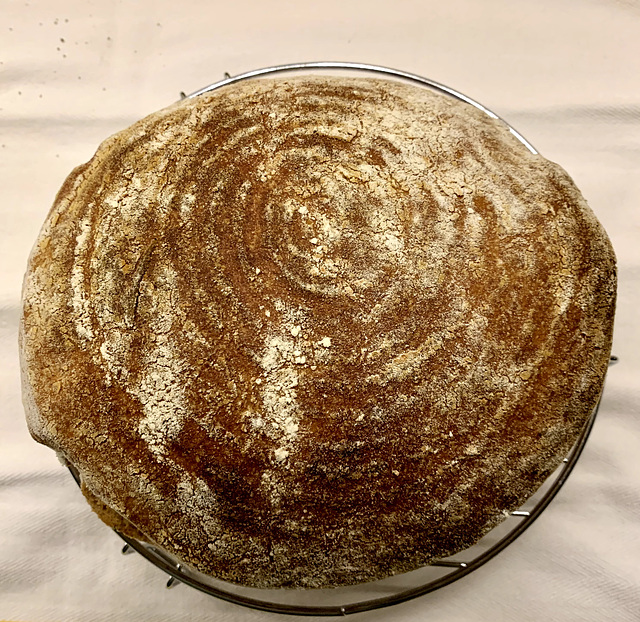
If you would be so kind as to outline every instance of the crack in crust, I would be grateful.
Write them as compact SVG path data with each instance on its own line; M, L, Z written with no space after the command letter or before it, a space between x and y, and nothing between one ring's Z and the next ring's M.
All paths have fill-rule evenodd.
M61 189L31 255L24 287L21 344L25 407L32 436L60 452L80 472L86 497L106 523L131 529L201 571L225 580L257 587L326 587L364 582L407 571L471 545L534 492L560 462L587 421L601 390L611 345L616 282L614 254L604 231L564 170L527 150L503 126L474 108L423 89L378 79L306 78L243 82L157 112L104 142L90 162L75 170Z

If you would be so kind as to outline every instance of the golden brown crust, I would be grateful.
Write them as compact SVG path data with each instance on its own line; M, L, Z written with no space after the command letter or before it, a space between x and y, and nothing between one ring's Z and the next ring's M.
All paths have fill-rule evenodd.
M606 235L564 170L527 150L503 126L472 107L416 87L372 79L302 78L243 82L160 111L105 141L91 161L74 171L60 191L31 256L25 283L21 334L25 404L32 435L62 453L80 472L84 487L113 513L191 566L225 580L258 587L320 587L358 583L413 569L471 544L531 495L571 447L599 398L610 350L615 296L615 258Z

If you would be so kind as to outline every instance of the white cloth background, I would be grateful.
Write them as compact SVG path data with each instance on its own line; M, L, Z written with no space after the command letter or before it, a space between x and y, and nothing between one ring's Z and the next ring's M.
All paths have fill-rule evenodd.
M31 441L23 419L17 358L17 327L21 281L30 248L59 186L72 167L87 160L101 140L139 118L223 76L270 65L307 60L340 60L376 63L424 75L462 91L502 115L546 156L567 168L610 235L618 255L620 283L614 349L621 362L610 370L601 410L587 448L566 486L545 513L520 539L479 571L437 592L393 608L354 616L357 620L448 621L495 620L585 622L640 620L640 333L638 326L640 259L640 6L636 0L539 0L532 2L497 0L395 0L256 1L130 0L0 1L0 619L39 622L288 620L292 618L252 611L214 599L183 586L166 591L164 574L136 555L121 557L119 539L92 514L70 477L51 451Z

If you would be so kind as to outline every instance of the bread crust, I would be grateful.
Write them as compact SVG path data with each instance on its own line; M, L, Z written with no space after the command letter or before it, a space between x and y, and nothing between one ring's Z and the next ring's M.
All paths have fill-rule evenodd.
M78 471L88 498L108 525L126 525L195 569L227 581L255 587L326 587L361 583L408 571L469 546L521 505L559 464L583 428L600 395L610 352L616 289L615 257L608 238L570 178L560 167L528 151L501 123L468 105L421 88L374 78L307 77L248 81L172 105L106 140L88 163L75 169L61 188L32 253L24 283L21 346L25 408L32 436L61 453Z

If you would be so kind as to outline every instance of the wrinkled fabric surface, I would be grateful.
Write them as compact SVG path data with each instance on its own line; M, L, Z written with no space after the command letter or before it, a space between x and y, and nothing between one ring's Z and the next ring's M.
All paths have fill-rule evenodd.
M610 369L599 415L582 458L557 498L528 531L488 564L452 585L393 608L354 615L354 619L416 621L536 620L596 622L640 620L640 329L640 80L640 3L634 0L510 2L503 0L434 2L430 1L289 3L284 1L223 3L123 1L87 2L58 0L48 3L3 0L0 48L0 619L40 622L287 620L295 618L253 611L212 598L182 585L167 591L165 574L137 555L121 556L122 541L98 520L52 451L33 442L27 431L21 402L17 338L21 283L28 254L58 188L72 168L90 158L101 140L141 117L223 77L265 66L311 60L339 60L380 64L426 76L463 92L503 116L548 158L561 164L572 176L611 237L619 262L619 293L613 351L621 361Z

